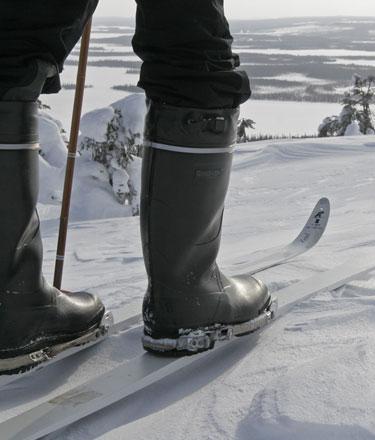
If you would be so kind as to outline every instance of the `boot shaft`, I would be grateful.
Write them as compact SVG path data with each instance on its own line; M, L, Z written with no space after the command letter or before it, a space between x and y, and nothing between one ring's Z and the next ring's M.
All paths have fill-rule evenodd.
M216 259L219 250L225 198L229 183L232 158L231 154L214 154L210 155L186 154L147 148L144 153L143 164L141 206L141 229L146 265L153 284L158 283L172 287L174 283L180 290L182 285L189 289L199 283L202 277L209 276Z
M0 104L0 217L1 221L0 236L0 292L5 293L11 292L20 294L33 292L39 288L41 283L42 245L39 229L39 221L36 211L39 181L38 127L37 122L37 104L28 102L2 102ZM5 294L2 301L9 299Z
M143 161L141 205L141 229L146 266L153 284L157 281L162 284L171 283L174 278L180 286L181 280L188 285L199 281L213 266L219 249L221 228L225 197L228 189L238 113L238 109L204 110L179 108L150 102L146 122L145 134L146 144Z
M39 140L38 131L38 107L37 103L33 102L7 101L0 101L0 150L4 150L37 149Z

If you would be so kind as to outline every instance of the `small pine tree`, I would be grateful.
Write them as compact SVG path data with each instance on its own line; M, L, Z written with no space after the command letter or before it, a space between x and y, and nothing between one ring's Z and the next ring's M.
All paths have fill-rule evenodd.
M237 132L237 143L244 143L248 142L252 139L251 138L246 132L250 129L255 129L255 122L251 119L247 119L243 118L238 121Z
M338 116L331 116L325 118L322 123L319 127L318 132L318 136L321 137L328 137L337 136L340 129L340 120Z
M49 105L45 104L39 99L37 101L38 109L41 110L51 109L51 107Z
M319 137L334 136L344 136L349 126L354 123L358 123L361 134L373 134L375 131L371 106L374 102L375 92L375 76L370 76L366 78L362 78L358 75L353 76L353 85L348 92L345 92L342 102L343 108L339 116L332 116L324 119L318 130Z
M85 150L90 151L93 160L104 165L108 173L108 180L119 203L132 205L137 193L126 171L128 166L135 156L139 156L142 147L138 141L141 137L139 133L133 133L129 130L129 135L125 136L123 125L122 114L120 110L115 109L113 119L108 123L104 141L100 142L91 138L85 137L80 146L80 152ZM135 206L133 214L138 215L138 208Z
M347 127L357 120L357 99L355 95L353 95L352 90L345 93L342 102L343 108L338 118L338 124L337 135L340 136L344 135Z
M374 103L375 87L375 76L370 76L364 79L356 75L355 80L355 84L353 88L355 94L358 98L359 109L357 113L357 118L360 127L360 131L364 134L373 134L374 132L373 116L370 105Z

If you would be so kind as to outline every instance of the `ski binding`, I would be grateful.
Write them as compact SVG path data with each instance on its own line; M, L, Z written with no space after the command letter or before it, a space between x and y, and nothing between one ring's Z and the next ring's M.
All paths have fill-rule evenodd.
M87 333L73 340L43 348L28 354L6 359L0 359L0 375L5 375L21 373L39 366L44 363L49 362L61 353L71 348L82 346L92 343L107 336L108 333L114 322L112 313L109 312L105 313L99 326Z
M149 336L143 336L142 340L144 348L161 353L166 353L172 351L179 352L182 354L193 354L213 348L216 342L221 341L230 341L233 337L242 335L252 333L264 327L272 321L276 316L278 305L277 298L271 298L270 302L266 310L257 317L249 321L240 324L230 325L216 324L210 327L195 329L181 329L179 338L173 339L166 338L162 339L155 339Z

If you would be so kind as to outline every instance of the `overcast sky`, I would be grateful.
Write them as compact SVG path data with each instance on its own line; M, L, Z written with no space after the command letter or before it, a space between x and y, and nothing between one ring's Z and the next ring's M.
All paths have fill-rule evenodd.
M375 0L272 0L226 0L225 5L228 17L236 19L276 18L281 17L304 16L345 15L375 16ZM119 16L130 17L135 15L135 0L100 0L96 16Z

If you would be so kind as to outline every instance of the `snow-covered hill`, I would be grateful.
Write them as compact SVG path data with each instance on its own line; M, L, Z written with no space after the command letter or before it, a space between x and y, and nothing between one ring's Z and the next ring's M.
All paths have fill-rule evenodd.
M142 143L143 123L146 110L144 94L134 94L113 103L106 107L94 110L82 116L80 128L80 136L78 142L78 153L75 166L75 179L71 205L71 219L77 221L107 218L131 216L138 211L139 206L141 159L134 156L126 166L118 163L114 154L101 154L107 158L101 162L94 160L92 149L82 148L82 144L89 142L103 143L108 142L108 125L112 123L114 116L118 114L118 124L116 132L116 149L124 151L129 142L128 138L137 135L137 142ZM63 127L60 121L51 116L50 112L42 111L39 115L39 129L41 150L40 159L40 180L39 211L42 219L59 218L67 154L67 138ZM125 203L119 195L123 196L128 192L132 192L132 203ZM111 139L111 148L115 141Z
M254 350L248 355L246 338L237 341L225 350L174 375L101 412L49 437L61 440L197 440L302 440L364 440L375 439L375 347L375 274L336 291L325 292L302 304L262 333ZM284 266L258 274L274 291L322 270L366 253L375 254L375 135L329 139L254 143L241 146L236 152L225 218L220 263L224 271L231 274L246 271L246 258L257 250L285 243L294 237L317 200L324 195L332 201L332 216L325 236L313 251ZM111 309L141 301L146 284L139 235L138 218L130 217L71 223L64 286L68 289L86 289L98 293ZM0 421L30 407L34 399L41 402L86 379L121 363L126 367L126 361L142 351L139 331L132 331L59 365L51 367L0 393ZM51 278L56 244L57 220L42 221L45 250L45 273Z

